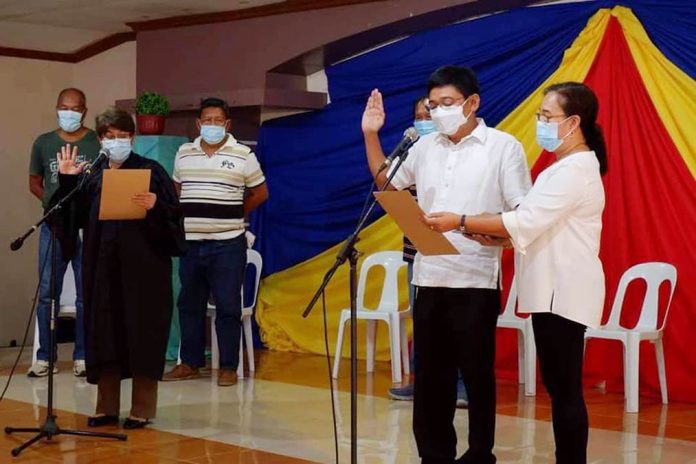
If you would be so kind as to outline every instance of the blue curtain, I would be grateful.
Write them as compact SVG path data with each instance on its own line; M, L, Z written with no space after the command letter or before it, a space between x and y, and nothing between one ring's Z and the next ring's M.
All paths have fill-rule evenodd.
M474 69L480 80L482 104L479 113L489 126L495 126L559 66L563 54L599 7L614 6L617 2L599 1L516 9L417 34L326 69L332 103L322 110L269 121L261 127L257 152L268 181L270 198L253 217L252 226L258 236L257 247L264 257L264 275L271 274L306 260L345 239L355 226L371 180L364 153L360 122L366 99L373 88L380 88L385 98L387 121L380 137L386 152L397 143L404 129L411 125L414 101L426 93L427 78L432 71L445 64L467 65ZM694 66L693 58L679 49L668 24L656 18L649 28L652 37L665 49ZM637 9L643 21L649 9L655 18L656 3L687 4L687 2L636 1L620 2Z
M652 41L669 60L691 77L696 79L696 0L632 0L619 3L632 9L642 24Z

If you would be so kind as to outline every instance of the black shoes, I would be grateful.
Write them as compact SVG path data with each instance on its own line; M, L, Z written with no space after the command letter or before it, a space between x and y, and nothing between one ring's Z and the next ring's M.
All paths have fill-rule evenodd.
M105 415L101 416L93 416L88 418L87 425L92 428L110 425L117 425L119 422L119 417L111 415ZM141 429L151 423L148 419L140 420L138 419L126 418L123 424L123 428L128 430Z
M107 415L101 416L93 416L88 418L87 423L88 427L99 427L118 424L119 420L119 416Z
M123 426L123 428L128 430L139 429L143 428L147 425L150 424L150 421L146 419L144 420L140 420L128 418L124 421Z

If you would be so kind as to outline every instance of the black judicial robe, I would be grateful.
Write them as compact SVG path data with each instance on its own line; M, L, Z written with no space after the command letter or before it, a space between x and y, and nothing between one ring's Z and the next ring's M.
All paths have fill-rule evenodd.
M103 367L110 365L120 365L122 378L141 376L159 380L163 373L173 305L171 257L183 254L185 247L183 217L173 182L159 163L132 153L119 169L151 169L150 191L157 195L156 203L143 220L119 221L98 221L102 179L102 172L97 172L87 178L74 198L63 210L56 224L62 248L66 256L72 256L78 228L83 228L83 256L82 275L86 354L87 380L93 384L98 383ZM83 176L60 175L56 200L63 197L83 180Z

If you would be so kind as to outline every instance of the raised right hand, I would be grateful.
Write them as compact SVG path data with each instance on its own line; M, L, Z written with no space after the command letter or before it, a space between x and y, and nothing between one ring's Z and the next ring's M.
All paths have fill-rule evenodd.
M87 162L83 162L78 165L77 160L78 147L73 145L71 150L71 144L67 144L61 148L61 151L57 153L58 170L60 174L69 175L76 175L81 173L88 163Z
M374 89L368 99L362 118L361 126L363 133L376 133L383 127L386 117L383 104L382 96L378 89Z

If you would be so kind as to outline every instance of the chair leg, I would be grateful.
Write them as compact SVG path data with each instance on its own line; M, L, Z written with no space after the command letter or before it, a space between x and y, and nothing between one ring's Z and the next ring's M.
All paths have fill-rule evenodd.
M342 351L344 331L345 329L346 319L342 313L338 330L335 352L333 369L332 376L336 380L338 377L340 362Z
M640 340L637 334L629 333L624 348L624 378L626 405L625 409L627 413L637 413L639 409L639 356Z
M390 335L389 339L390 345L392 376L392 383L401 383L402 379L401 354L400 345L400 322L397 314L397 318L390 317L391 321L388 321Z
M239 354L239 360L238 364L237 373L238 379L244 379L244 353L243 349L244 341L244 333L242 329L240 329L240 333Z
M376 343L376 320L366 320L366 361L367 373L374 372L375 343Z
M247 355L249 370L251 372L255 372L255 364L254 353L253 338L252 329L251 316L243 317L243 325L245 346L247 351Z
M662 403L664 404L668 404L668 394L666 376L666 372L664 355L664 351L663 347L662 338L659 338L653 342L655 347L660 386L661 391Z
M211 341L212 358L211 363L212 369L218 370L220 366L219 361L219 348L217 334L215 325L216 317L216 311L212 311L210 319Z
M410 375L410 356L408 344L408 337L406 325L402 319L400 322L400 333L401 341L400 345L401 355L401 359L403 370L406 375Z
M535 341L532 327L530 322L524 332L524 358L525 396L536 396L536 375L537 357Z
M34 341L32 359L32 365L36 363L37 359L37 354L40 347L40 337L39 332L38 315L35 319L34 336Z
M524 329L519 329L521 330L517 330L518 358L518 384L525 384L525 370L526 366L525 361L525 333Z

